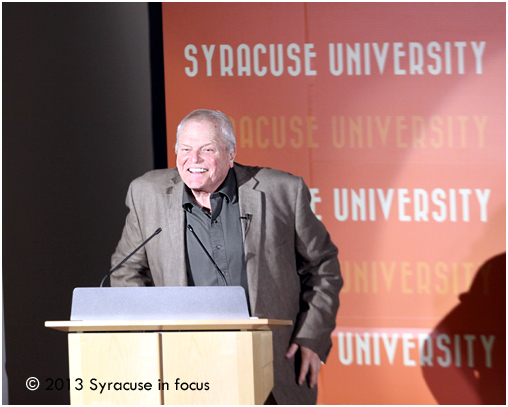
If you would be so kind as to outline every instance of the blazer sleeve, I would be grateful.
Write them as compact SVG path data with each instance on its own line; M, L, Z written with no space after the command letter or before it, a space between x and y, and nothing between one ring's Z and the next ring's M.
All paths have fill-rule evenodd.
M308 347L318 354L322 361L325 362L331 347L331 334L335 327L336 316L339 306L339 292L343 285L338 258L338 249L332 242L330 236L322 222L317 219L310 206L310 191L300 177L295 212L295 242L298 268L301 284L300 308L291 342Z
M121 238L111 259L112 269L124 259L136 248L141 245L146 237L144 237L141 229L134 197L136 189L136 180L130 184L125 203L129 210ZM111 275L111 286L151 286L153 283L150 273L145 246L137 252L123 265Z

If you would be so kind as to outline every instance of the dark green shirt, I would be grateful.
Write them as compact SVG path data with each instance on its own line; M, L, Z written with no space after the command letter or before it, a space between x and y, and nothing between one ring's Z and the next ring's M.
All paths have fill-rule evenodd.
M247 278L244 255L243 240L236 177L233 169L230 169L226 178L216 192L212 193L210 197L211 213L196 202L191 191L186 186L183 195L183 206L186 216L186 262L189 286L212 286L225 285L222 278L207 255L199 244L195 236L187 228L190 224L197 235L224 275L229 286L243 286L248 296Z

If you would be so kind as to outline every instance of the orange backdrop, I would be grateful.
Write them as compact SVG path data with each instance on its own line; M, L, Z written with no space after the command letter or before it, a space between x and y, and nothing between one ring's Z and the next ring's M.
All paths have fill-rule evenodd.
M505 402L505 54L505 3L164 3L163 10L169 162L173 167L176 126L192 109L207 108L220 110L231 116L236 128L239 163L273 167L303 176L312 192L314 211L323 220L337 245L345 282L330 357L320 376L319 404L457 404Z

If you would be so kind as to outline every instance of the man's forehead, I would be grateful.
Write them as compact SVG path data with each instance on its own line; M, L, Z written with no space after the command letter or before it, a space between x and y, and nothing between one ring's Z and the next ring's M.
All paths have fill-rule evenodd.
M188 139L182 139L180 143L181 146L189 147L193 146L202 147L213 146L218 145L221 143L217 140L213 139L208 139L202 140L198 137L192 137Z
M189 138L198 139L202 139L213 140L216 142L220 142L222 138L219 127L212 122L205 120L199 121L196 120L185 123L180 132L180 136L181 140Z
M204 117L202 118L198 117L196 118L192 118L187 121L182 127L182 131L188 128L194 127L198 126L206 128L216 133L221 131L220 130L220 126L215 122L210 120L210 119Z

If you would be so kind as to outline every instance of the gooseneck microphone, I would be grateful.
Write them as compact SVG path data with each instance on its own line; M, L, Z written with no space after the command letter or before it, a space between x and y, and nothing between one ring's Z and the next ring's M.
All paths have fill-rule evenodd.
M208 257L211 261L217 271L218 271L224 282L225 286L228 286L228 284L224 274L213 259L195 232L190 224L188 224L187 227L189 231L193 234L197 241Z
M159 228L148 238L139 246L125 258L116 266L108 272L102 280L99 287L103 287L103 285L107 278L121 266L132 256L140 249L148 243L151 239L162 231L162 230L163 229Z

